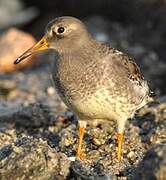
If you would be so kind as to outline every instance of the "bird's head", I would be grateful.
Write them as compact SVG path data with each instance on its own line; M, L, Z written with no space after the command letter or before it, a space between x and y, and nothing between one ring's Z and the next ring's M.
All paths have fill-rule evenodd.
M81 21L76 18L67 16L63 16L65 17L60 17L55 19L48 24L46 28L46 32L42 39L38 42L32 47L25 52L18 58L14 61L14 64L17 64L27 57L35 53L48 49L53 49L57 51L59 53L67 52L72 50L76 50L79 47L83 45L85 41L87 41L91 38L85 26Z

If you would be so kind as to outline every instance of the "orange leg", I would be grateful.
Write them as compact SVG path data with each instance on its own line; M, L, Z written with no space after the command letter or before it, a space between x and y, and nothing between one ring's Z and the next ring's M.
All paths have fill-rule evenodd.
M85 128L83 127L79 127L79 140L77 152L77 157L81 159L81 152L83 140Z
M118 146L117 157L118 161L121 161L122 155L122 144L123 146L124 137L123 133L119 133L117 134Z

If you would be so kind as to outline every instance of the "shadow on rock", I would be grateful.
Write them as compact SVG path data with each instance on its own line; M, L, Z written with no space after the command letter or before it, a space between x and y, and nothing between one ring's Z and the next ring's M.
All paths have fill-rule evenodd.
M144 180L162 180L166 179L166 155L165 157L166 151L166 144L158 144L151 148L145 155L143 159L138 166L138 167L136 170L136 175L134 179L137 180L141 179Z

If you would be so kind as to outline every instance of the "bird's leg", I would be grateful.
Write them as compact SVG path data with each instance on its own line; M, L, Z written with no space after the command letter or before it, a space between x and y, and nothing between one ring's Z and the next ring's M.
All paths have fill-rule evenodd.
M117 137L118 145L117 157L118 161L121 161L122 155L122 147L124 139L124 137L123 133L117 133Z
M127 118L121 118L117 121L118 127L117 139L118 143L117 156L118 161L122 161L121 160L123 156L122 155L122 148L124 140L124 131L125 125Z
M77 152L77 157L81 159L81 152L83 140L85 130L87 122L86 124L86 121L81 121L80 119L79 124L79 140Z

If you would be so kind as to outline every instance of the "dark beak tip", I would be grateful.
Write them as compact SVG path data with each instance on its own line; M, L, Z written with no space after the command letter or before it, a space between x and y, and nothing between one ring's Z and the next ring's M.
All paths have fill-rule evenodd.
M18 64L18 62L16 59L13 64L16 64L14 65Z
M21 60L20 59L16 59L14 62L15 65L19 63L20 63Z

